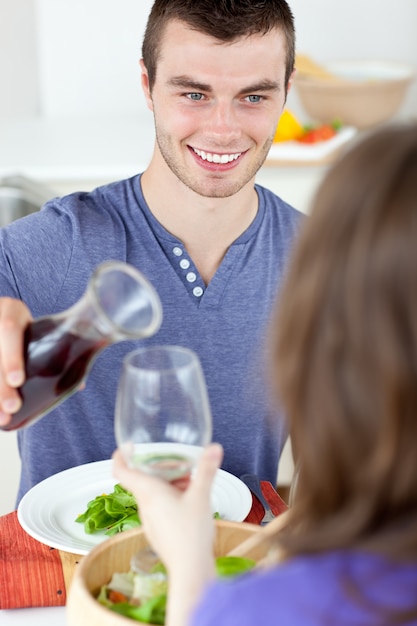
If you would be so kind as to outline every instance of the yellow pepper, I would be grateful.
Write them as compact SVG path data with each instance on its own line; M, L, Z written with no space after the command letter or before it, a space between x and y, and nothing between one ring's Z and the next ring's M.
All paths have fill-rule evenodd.
M279 120L274 137L273 141L276 142L295 140L299 139L304 133L304 129L300 122L297 119L294 114L287 109L285 109L282 114Z

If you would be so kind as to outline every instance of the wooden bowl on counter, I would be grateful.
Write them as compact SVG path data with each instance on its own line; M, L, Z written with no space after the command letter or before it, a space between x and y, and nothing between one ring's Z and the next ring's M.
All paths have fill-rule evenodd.
M67 626L127 626L136 623L131 619L117 614L99 603L96 598L101 586L107 584L111 579L114 572L129 572L131 555L149 544L142 528L137 528L114 536L95 547L83 558L74 575L68 596L67 607ZM215 520L216 530L214 553L215 557L225 555L236 546L249 537L260 530L259 526L247 523ZM266 544L261 544L250 556L256 561L260 560L267 556Z
M295 88L303 108L312 120L325 124L339 120L345 125L353 126L360 129L371 127L391 119L399 110L404 101L407 92L415 76L415 68L407 64L384 61L341 61L323 65L326 74L302 72L295 76Z

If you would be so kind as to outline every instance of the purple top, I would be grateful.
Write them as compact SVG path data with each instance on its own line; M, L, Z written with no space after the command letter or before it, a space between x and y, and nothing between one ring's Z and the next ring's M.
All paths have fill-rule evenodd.
M392 610L415 609L415 617L400 623L410 625L417 625L417 563L403 564L391 562L380 556L364 552L336 551L327 553L294 558L269 571L245 575L233 581L216 582L207 590L191 622L192 626L257 626L277 624L284 626L385 626L396 623L389 618Z

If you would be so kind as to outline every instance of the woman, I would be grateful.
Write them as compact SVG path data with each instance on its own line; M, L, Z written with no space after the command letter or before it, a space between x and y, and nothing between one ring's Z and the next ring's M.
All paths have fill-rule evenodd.
M332 167L317 194L311 216L306 222L293 257L272 330L271 375L278 397L288 416L292 441L300 466L295 497L286 527L277 534L276 543L286 556L270 570L249 574L231 583L211 582L214 575L211 547L213 529L210 516L209 485L221 460L221 448L213 444L204 453L195 479L185 494L125 467L119 452L115 457L115 475L139 499L146 532L168 568L170 579L168 624L220 625L276 623L294 626L417 624L417 331L417 124L387 127L372 134L353 147Z

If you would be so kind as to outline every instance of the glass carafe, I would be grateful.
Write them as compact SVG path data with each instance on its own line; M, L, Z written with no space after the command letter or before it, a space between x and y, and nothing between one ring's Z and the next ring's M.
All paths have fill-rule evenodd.
M106 346L121 341L148 337L156 333L162 321L162 308L156 291L137 269L127 264L117 261L108 261L99 265L94 272L81 299L69 309L61 313L36 319L26 328L24 346L26 379L19 391L23 402L22 407L2 430L15 430L32 424L77 390L86 377L94 359Z

